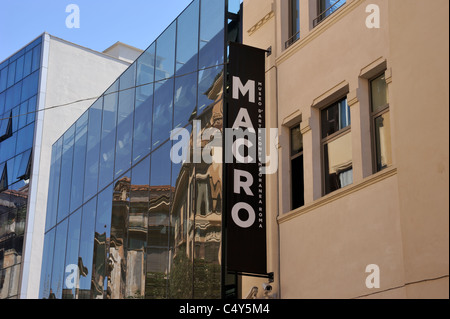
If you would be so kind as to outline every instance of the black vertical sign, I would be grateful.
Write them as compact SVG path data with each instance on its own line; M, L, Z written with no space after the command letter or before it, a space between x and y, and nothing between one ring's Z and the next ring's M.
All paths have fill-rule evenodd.
M225 145L225 164L226 183L225 187L226 197L226 245L227 271L244 273L261 274L267 274L266 234L265 175L261 174L264 137L260 134L265 127L265 51L263 50L235 43L230 43L229 52L229 92L228 105L226 110Z

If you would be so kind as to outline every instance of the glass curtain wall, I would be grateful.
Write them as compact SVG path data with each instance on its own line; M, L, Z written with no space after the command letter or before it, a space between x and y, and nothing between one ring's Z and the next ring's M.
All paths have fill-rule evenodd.
M18 298L20 268L22 257L24 235L26 220L29 183L35 122L35 113L37 105L41 58L42 36L16 53L8 59L0 63L0 299L13 298Z
M203 141L194 146L194 133L200 134L209 128L223 129L223 97L226 44L230 40L225 12L229 0L194 0L180 15L53 146L41 281L40 298L118 299L131 298L222 298L222 165L191 161L196 147L201 150L210 141ZM170 138L171 130L184 129L189 132L187 144L190 156L184 163L172 163L170 156L173 143ZM201 121L196 132L192 131L194 121ZM234 10L239 10L239 1L232 1Z

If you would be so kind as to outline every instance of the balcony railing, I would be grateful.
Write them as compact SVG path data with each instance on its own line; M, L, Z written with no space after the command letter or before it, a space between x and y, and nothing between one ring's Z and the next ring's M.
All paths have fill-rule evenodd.
M343 6L346 2L346 0L339 0L319 14L313 21L313 27L315 27L323 21L330 15L334 12L336 11Z
M296 42L300 37L300 31L290 37L285 43L285 49L289 48L292 44Z

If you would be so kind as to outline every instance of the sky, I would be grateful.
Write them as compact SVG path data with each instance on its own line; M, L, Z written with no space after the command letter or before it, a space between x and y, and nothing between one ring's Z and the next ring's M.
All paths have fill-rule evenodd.
M103 51L118 41L145 50L193 0L0 0L0 63L44 32L63 39L97 51ZM66 19L73 22L72 16L68 17L75 11L65 9L71 4L78 5L80 22L79 28L67 28Z

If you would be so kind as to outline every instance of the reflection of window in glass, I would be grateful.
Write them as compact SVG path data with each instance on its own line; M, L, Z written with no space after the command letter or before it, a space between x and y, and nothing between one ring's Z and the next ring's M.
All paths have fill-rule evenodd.
M174 75L175 67L175 43L176 27L176 23L174 22L163 32L156 42L156 55L157 63L156 67L155 80L157 81L171 77Z
M324 193L327 194L353 183L352 150L352 143L350 127L350 112L346 98L320 111L321 113L322 146L324 169Z
M172 129L173 96L173 83L174 79L172 77L171 79L164 81L159 82L155 84L154 102L153 111L153 117L152 148L155 148L170 138L170 133L169 133Z
M17 173L17 179L21 179L25 180L29 179L31 166L31 149L29 149L29 150L22 154L19 165Z
M376 172L380 171L392 164L391 130L390 115L389 108L388 91L384 73L371 81L370 85L371 93L371 114L373 131L372 145L373 143L375 170Z
M138 88L136 88L136 97L134 117L133 142L133 155L132 159L134 164L150 153L151 147L151 138L153 107L153 84L149 84Z
M304 206L304 178L303 155L303 142L302 135L300 131L300 125L298 124L291 129L291 145L290 149L291 169L291 196L292 210Z
M314 18L313 25L314 27L318 25L321 22L346 3L346 0L318 0L318 15L315 20Z
M289 3L289 38L287 42L286 40L285 46L286 48L293 44L293 43L299 39L300 35L300 25L299 4L300 0L290 0Z
M94 198L83 206L80 241L78 263L78 267L80 272L80 276L78 298L81 299L90 299L91 295L90 291L92 278L92 272L95 231L95 222L97 199Z

